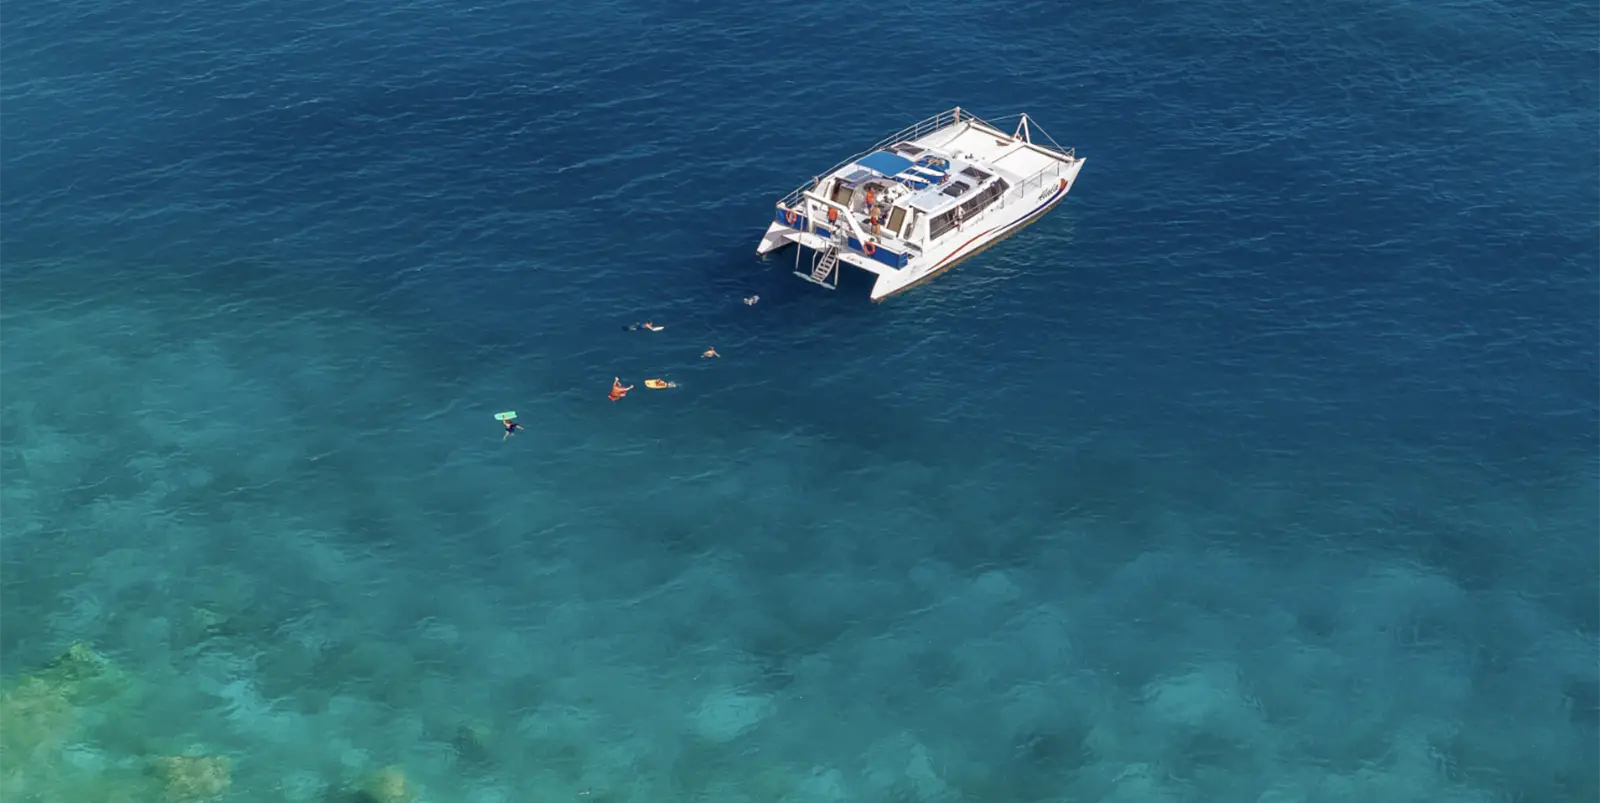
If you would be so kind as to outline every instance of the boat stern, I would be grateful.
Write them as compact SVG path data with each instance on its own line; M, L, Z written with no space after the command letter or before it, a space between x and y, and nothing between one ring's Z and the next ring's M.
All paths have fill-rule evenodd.
M796 242L800 233L797 229L791 228L775 221L771 223L759 243L756 250L757 255L763 257L789 244Z

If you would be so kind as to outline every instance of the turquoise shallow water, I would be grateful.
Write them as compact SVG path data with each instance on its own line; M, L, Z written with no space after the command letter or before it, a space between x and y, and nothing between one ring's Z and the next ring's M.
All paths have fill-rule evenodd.
M85 0L8 6L0 68L0 652L10 708L2 794L29 800L93 800L141 785L152 756L228 757L228 800L335 801L387 765L400 768L420 801L1558 801L1595 799L1600 700L1597 595L1597 32L1594 10L1525 5L993 4L867 18L836 2L764 11L711 3L567 6L226 2L169 6ZM883 133L958 103L989 115L1025 110L1090 161L1068 200L1036 226L926 287L882 306L816 289L751 255L777 196ZM81 694L61 717L23 683L75 642L99 651L120 695ZM681 388L605 401L613 377L671 376ZM528 429L503 443L491 414L514 408ZM644 317L669 325L657 335L622 331Z

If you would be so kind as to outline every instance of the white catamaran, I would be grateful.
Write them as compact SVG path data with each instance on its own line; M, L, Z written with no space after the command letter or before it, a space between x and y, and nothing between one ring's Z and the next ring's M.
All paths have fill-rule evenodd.
M796 274L821 286L837 289L841 271L848 265L874 275L870 298L876 302L929 280L1009 236L1049 211L1066 196L1086 159L1057 144L1025 114L1015 115L1017 126L1010 134L958 107L904 129L785 196L756 251L762 257L788 244L796 244ZM800 263L802 249L812 254L809 268ZM1047 142L1034 142L1036 133Z

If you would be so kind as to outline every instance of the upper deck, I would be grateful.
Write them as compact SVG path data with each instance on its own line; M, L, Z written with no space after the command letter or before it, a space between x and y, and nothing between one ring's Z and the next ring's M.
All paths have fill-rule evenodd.
M846 159L788 194L778 204L789 209L799 203L803 195L835 176L855 183L868 177L860 171L869 171L904 184L913 191L909 204L929 214L957 202L957 196L945 194L947 179L955 179L972 190L996 177L1013 186L1075 157L1075 152L1050 141L1048 145L1032 141L1025 115L1013 115L1020 119L1018 131L1025 136L1016 137L958 107L929 118L882 139L871 148ZM931 158L949 164L928 163Z

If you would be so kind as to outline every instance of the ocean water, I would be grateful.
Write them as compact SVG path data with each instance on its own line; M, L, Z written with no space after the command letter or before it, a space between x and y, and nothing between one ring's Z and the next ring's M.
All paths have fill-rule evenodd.
M974 2L877 9L845 4L401 2L10 0L0 56L0 650L8 705L1 791L9 800L89 802L171 792L186 800L419 803L1241 801L1245 803L1593 801L1600 794L1599 501L1600 13L1585 3ZM885 133L957 104L984 116L1023 111L1090 160L1068 200L1035 226L925 287L881 305L808 285L752 253L778 196ZM185 790L149 780L171 755L226 759L227 779ZM90 693L54 659L75 643L92 649L109 684ZM605 400L611 378L675 378L679 388ZM526 430L504 441L492 413L515 409ZM624 331L652 317L665 332Z

